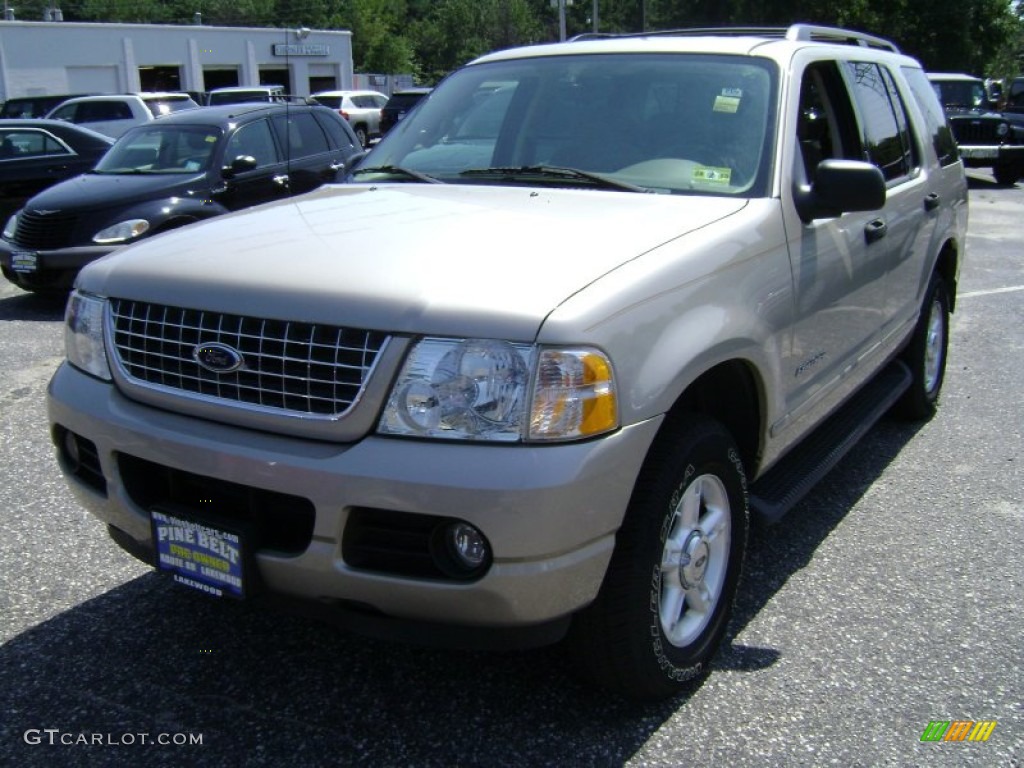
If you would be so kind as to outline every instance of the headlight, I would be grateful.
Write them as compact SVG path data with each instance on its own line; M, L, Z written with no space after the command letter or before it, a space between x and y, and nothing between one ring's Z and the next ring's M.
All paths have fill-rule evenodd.
M395 384L378 427L380 433L436 438L511 442L525 440L550 441L585 437L617 428L617 412L611 366L604 354L588 348L555 349L495 340L458 340L427 338L414 345Z
M16 214L10 216L5 225L2 235L4 239L10 240L14 238L16 232L18 220L18 215Z
M92 239L95 243L106 244L124 242L139 237L150 229L150 223L144 219L131 219L116 224L106 228L94 235Z
M111 376L106 357L104 341L104 311L106 304L104 300L74 291L70 296L65 311L65 342L67 359L73 365L87 373L105 380L110 380Z

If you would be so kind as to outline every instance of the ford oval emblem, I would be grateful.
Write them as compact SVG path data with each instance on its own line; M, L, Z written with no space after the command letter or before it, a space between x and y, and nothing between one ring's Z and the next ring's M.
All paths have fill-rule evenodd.
M241 354L230 346L216 342L205 342L195 346L192 353L194 359L199 366L208 371L218 374L224 374L236 371L243 367L245 361Z

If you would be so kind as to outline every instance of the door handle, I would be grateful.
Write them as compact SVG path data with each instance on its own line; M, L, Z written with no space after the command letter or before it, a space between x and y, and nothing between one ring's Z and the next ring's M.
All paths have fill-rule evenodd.
M865 227L865 237L868 244L878 241L886 235L887 230L887 226L884 220L877 219L868 223Z
M277 176L272 177L272 181L276 184L280 186L287 186L289 181L289 177L287 174L275 175Z
M931 211L936 209L940 206L941 199L938 194L933 192L927 195L924 200L924 206L926 211Z

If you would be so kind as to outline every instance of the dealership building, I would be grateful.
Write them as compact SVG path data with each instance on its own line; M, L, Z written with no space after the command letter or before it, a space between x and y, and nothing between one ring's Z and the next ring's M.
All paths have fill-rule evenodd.
M381 75L354 75L350 32L300 29L242 28L189 25L109 24L54 21L34 22L0 20L0 101L13 97L73 93L110 93L144 91L179 91L202 92L225 86L280 84L292 95L303 96L320 90L368 88L388 93L396 87L395 78Z

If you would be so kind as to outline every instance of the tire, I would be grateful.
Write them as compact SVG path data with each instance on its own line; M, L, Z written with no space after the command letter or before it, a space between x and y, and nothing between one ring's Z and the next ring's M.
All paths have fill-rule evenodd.
M368 136L366 127L362 125L354 126L354 131L361 147L365 149L368 145Z
M998 165L993 167L993 176L998 184L1006 186L1013 186L1021 176L1021 168L1017 165L1011 163Z
M735 442L720 424L704 417L688 415L667 422L649 454L637 482L606 576L595 602L574 617L567 645L578 670L590 681L632 699L651 701L671 697L702 679L727 630L747 543L749 513L745 472Z
M912 376L911 385L896 404L894 410L897 416L907 420L922 421L930 419L936 412L945 373L949 331L949 293L945 282L939 275L932 275L920 316L910 342L902 355L902 360L909 366Z

